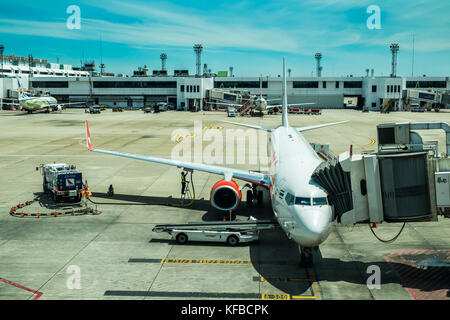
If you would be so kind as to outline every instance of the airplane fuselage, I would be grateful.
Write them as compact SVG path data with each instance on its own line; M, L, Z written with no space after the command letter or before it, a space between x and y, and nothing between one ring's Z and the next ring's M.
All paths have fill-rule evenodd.
M271 147L272 155L270 165L270 174L272 181L270 189L270 196L275 217L286 234L300 246L309 247L314 247L325 241L331 230L331 224L333 217L332 207L328 204L326 191L313 181L311 177L315 169L322 161L301 133L294 128L280 126L271 133Z
M49 96L45 96L43 97L29 98L20 100L19 103L22 109L29 111L34 111L47 108L52 108L56 103L57 105L57 100L53 97Z
M267 101L262 97L257 97L254 101L255 109L256 111L265 112L267 107Z

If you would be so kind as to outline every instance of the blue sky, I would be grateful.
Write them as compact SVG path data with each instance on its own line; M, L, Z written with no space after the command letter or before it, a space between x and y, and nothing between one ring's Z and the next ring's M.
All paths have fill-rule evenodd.
M288 65L292 70L292 76L311 76L315 69L314 53L322 52L323 76L363 75L366 68L375 68L375 75L389 75L391 67L389 44L393 42L399 43L398 74L410 76L412 72L412 41L414 33L415 45L414 75L445 76L450 74L450 0L400 0L392 1L360 0L300 0L268 1L262 0L230 1L124 1L120 0L98 1L39 1L15 2L0 0L0 44L5 45L5 53L26 56L30 53L37 58L45 58L49 61L79 65L82 57L100 63L100 37L102 41L103 62L109 72L129 74L139 66L147 65L151 69L160 69L160 52L168 53L167 66L170 73L175 69L188 69L195 74L195 55L192 47L196 42L203 45L202 63L206 63L215 72L233 67L235 76L277 75L281 73L282 56L286 56ZM70 15L65 12L69 5L77 5L81 12L81 29L68 29L65 24ZM366 11L371 4L380 7L381 29L369 29L366 23L371 14Z

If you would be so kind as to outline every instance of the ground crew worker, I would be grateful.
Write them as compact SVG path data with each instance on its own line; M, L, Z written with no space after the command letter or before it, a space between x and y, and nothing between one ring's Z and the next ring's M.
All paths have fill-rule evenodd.
M181 186L182 184L181 194L183 195L185 194L186 182L186 178L187 172L182 171L181 174Z
M109 196L113 196L114 194L114 189L112 183L109 187L107 195Z

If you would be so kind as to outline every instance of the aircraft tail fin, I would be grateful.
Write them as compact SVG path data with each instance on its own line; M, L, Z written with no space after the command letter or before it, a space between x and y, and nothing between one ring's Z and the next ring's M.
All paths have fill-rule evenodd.
M28 98L28 97L25 93L23 88L18 78L17 77L18 87L18 99L19 101L24 99Z
M282 125L283 127L287 127L289 126L288 121L287 99L287 94L286 75L286 60L284 56L283 59L283 73L282 92Z

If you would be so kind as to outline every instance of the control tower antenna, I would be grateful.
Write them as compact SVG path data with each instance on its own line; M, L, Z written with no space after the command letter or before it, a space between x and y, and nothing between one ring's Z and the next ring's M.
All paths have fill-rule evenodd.
M195 44L194 46L194 50L196 54L196 76L200 76L201 74L201 53L203 49L203 46L200 44Z
M164 71L166 70L166 66L167 54L165 53L161 53L160 57L161 61L161 70Z
M317 72L316 70L317 77L321 77L322 66L321 68L320 63L321 58L322 60L322 53L317 53L316 52L315 57L317 64Z
M397 54L399 50L399 45L396 43L394 43L390 45L390 49L392 53L392 66L391 77L396 77L397 61Z

